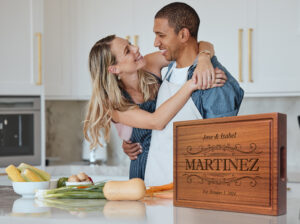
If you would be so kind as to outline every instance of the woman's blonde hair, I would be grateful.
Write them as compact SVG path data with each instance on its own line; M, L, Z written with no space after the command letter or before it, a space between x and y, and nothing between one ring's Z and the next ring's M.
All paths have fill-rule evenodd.
M93 149L98 145L102 146L99 139L101 137L100 130L104 128L104 139L109 142L110 125L113 110L125 111L131 109L135 109L137 105L129 101L123 96L122 91L124 88L122 81L118 80L116 75L109 72L107 67L117 64L116 58L112 53L110 44L115 38L115 34L104 38L95 43L90 52L89 57L89 66L92 82L92 94L90 99L84 124L84 136L90 143L90 148ZM139 89L143 95L144 101L153 100L157 95L159 84L154 76L139 69L138 73Z

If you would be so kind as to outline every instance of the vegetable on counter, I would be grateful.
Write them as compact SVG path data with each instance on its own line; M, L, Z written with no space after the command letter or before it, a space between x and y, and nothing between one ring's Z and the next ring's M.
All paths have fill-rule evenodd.
M155 186L149 187L146 191L146 196L153 197L157 197L162 198L169 199L173 198L173 183L170 183L165 185Z
M63 177L59 178L59 179L57 183L57 188L64 187L66 186L66 182L68 181L68 177Z
M127 181L110 181L106 183L103 190L105 198L108 200L139 200L143 198L144 198L146 192L146 188L143 180L139 178L134 178Z
M25 182L24 178L21 175L20 171L13 165L9 165L5 170L8 175L9 179L14 182Z
M33 166L29 165L25 163L21 163L18 167L18 168L21 172L26 169L29 169L30 170L40 177L41 177L42 180L40 181L50 181L51 177L51 175L45 171L37 168Z
M77 185L63 187L49 190L37 190L35 197L40 199L45 198L58 198L81 199L96 199L119 200L139 200L144 198L146 190L145 185L143 180L138 178L134 178L127 181L114 181L102 182L93 184L83 185L75 186Z
M40 182L44 181L41 177L34 172L29 169L25 169L21 172L21 176L28 182Z
M9 179L13 181L14 182L36 182L49 181L51 177L48 173L33 166L23 163L22 163L17 167L16 167L13 165L9 165L5 170L8 175Z
M105 183L101 181L101 183L85 185L73 186L67 186L54 189L46 190L38 190L35 195L35 197L42 199L43 198L55 198L84 199L105 199L103 192L103 187Z
M72 175L68 178L67 182L89 182L93 183L93 181L86 173L82 172L80 172L80 173L76 175Z

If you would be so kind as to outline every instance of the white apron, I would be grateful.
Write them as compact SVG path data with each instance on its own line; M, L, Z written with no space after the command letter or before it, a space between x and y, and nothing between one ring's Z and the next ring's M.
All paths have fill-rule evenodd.
M151 140L147 161L145 173L145 182L146 186L156 186L166 184L173 182L173 122L180 121L202 119L201 115L191 98L190 98L180 111L177 114L167 125L163 130L153 130ZM175 84L171 83L165 78L159 90L157 99L156 108L157 108L164 102L177 92L182 86ZM175 62L173 66L168 72L165 77L167 77L171 75L176 64Z

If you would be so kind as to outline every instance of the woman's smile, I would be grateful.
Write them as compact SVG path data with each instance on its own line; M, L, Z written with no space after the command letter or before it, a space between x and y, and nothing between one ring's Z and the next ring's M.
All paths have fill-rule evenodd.
M136 62L145 58L139 53L137 58L135 60Z

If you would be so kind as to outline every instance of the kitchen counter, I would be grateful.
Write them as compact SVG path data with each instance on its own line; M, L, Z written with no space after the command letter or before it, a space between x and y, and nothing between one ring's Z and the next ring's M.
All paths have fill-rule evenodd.
M288 193L288 202L287 206L288 210L287 214L278 217L270 216L239 213L177 207L173 207L173 200L152 198L141 201L109 201L97 199L79 199L65 200L63 204L55 204L57 200L44 201L40 201L36 199L24 199L14 193L11 186L0 186L0 223L4 224L8 223L12 224L17 223L27 224L37 223L41 224L56 223L72 224L81 223L138 223L181 223L188 224L199 223L212 224L216 223L229 224L241 223L246 224L269 224L273 223L292 224L300 224L299 216L300 198ZM294 184L291 189L298 189L300 184Z

